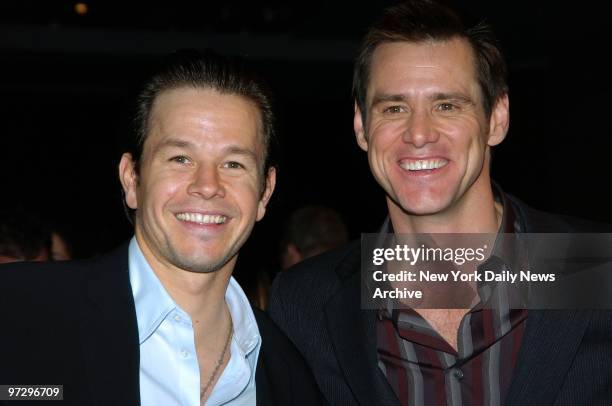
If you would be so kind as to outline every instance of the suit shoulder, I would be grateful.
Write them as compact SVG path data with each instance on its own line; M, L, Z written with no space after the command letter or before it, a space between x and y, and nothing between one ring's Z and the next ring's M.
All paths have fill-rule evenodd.
M82 297L88 284L95 279L97 275L108 273L120 274L120 270L127 267L127 251L124 246L110 253L95 258L65 261L31 262L19 262L0 265L0 300L11 302L44 304L48 307L70 303L74 300ZM121 262L116 258L122 258Z
M571 216L555 214L535 209L529 206L514 196L507 195L513 206L519 213L525 224L526 232L539 233L605 233L612 232L612 225Z
M79 278L78 275L82 272L83 266L82 261L68 261L54 262L19 262L0 265L0 286L7 288L14 288L26 283L32 287L39 286L43 287L51 285L61 285Z
M279 273L272 284L268 308L268 312L274 321L294 340L294 336L288 332L289 326L293 326L299 330L298 324L304 323L304 329L314 319L322 318L324 306L341 285L344 277L360 270L360 242L358 241L345 247L306 260L287 271Z
M267 348L274 348L274 351L279 351L288 354L291 356L299 356L298 352L286 336L269 317L266 313L256 308L252 308L254 313L262 340Z
M88 273L80 263L80 261L68 261L66 262L29 263L17 263L0 268L0 302L2 306L0 313L4 318L30 320L33 316L38 319L48 317L56 323L60 323L60 319L70 320L77 316L73 311L81 302L85 293Z

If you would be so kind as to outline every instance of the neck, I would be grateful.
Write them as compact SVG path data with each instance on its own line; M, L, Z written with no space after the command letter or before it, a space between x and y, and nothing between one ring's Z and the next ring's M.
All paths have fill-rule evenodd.
M233 258L219 270L207 273L202 273L187 271L159 259L149 248L137 231L136 236L140 248L145 258L168 293L172 298L192 319L194 330L198 330L202 326L207 326L207 329L224 326L229 317L225 300L225 295L237 257Z
M447 233L497 233L502 220L502 206L495 202L489 178L474 183L461 199L443 211L424 215L416 215L405 211L387 197L390 217L395 233Z

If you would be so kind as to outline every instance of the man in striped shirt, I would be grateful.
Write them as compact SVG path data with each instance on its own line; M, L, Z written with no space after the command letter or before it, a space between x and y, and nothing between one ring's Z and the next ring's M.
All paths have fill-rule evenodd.
M609 312L551 311L529 311L502 303L497 306L484 306L482 301L469 308L425 309L418 308L369 310L361 309L360 250L358 243L308 261L276 278L271 295L270 314L306 357L328 402L334 405L537 405L612 404L612 329ZM371 171L386 194L389 216L380 233L385 234L566 232L579 231L575 223L534 210L502 192L490 179L491 148L503 142L509 126L509 106L505 63L489 28L483 25L466 29L457 14L447 7L428 0L413 0L389 8L365 36L355 67L353 88L355 99L354 128L358 145L367 153ZM504 272L504 263L492 264L492 273Z

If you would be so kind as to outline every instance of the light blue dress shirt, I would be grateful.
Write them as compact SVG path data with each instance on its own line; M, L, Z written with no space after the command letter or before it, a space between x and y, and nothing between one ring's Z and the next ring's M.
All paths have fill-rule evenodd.
M194 333L190 316L176 304L161 283L144 257L134 237L129 244L129 275L136 309L140 349L140 390L141 404L145 406L156 405L171 406L175 405L194 406L200 405L200 375L194 340ZM249 302L240 286L232 277L227 288L225 298L231 315L233 326L233 335L230 347L231 356L205 405L251 406L256 404L255 372L261 343L261 339L255 318Z

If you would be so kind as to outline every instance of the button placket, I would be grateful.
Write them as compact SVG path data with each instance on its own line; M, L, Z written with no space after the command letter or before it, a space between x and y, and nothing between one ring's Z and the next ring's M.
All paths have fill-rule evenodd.
M463 371L459 368L454 368L452 372L453 376L458 380L459 380L463 379L464 375Z

